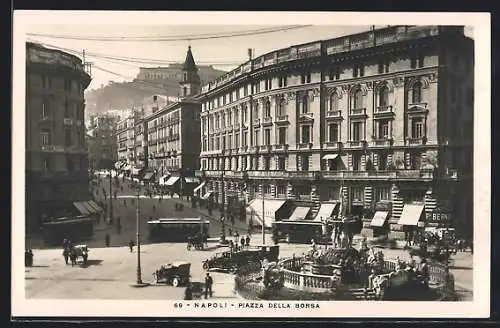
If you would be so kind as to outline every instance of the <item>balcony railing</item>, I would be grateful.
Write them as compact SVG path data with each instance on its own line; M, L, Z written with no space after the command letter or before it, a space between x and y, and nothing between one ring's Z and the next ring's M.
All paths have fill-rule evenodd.
M425 145L426 141L426 137L419 137L417 138L407 138L405 141L405 145L408 146L416 146Z
M372 145L375 146L391 146L393 142L394 141L390 138L383 138L381 139L376 139L372 141Z
M366 145L366 141L364 140L353 140L349 141L349 146L352 148L362 148Z
M269 179L276 178L287 178L288 176L288 172L284 171L257 171L253 170L251 171L247 171L248 173L248 177L251 178L255 178L257 179L262 178L271 178Z
M307 179L314 179L316 174L316 172L314 171L292 171L288 172L288 178Z
M288 115L280 115L276 117L275 120L276 123L288 122Z
M384 105L386 106L379 106L375 108L375 114L392 113L393 111L393 106L389 105Z
M298 143L297 145L297 149L308 149L312 148L312 143L308 142L306 143Z
M253 123L253 125L260 125L260 118L257 118L252 121Z
M408 104L408 112L422 112L427 110L428 108L428 104L424 102L419 102L421 103L412 103Z
M261 145L259 149L260 149L261 152L269 152L271 149L271 145Z
M288 150L288 144L275 144L273 147L274 150L277 151L284 151Z
M394 171L322 171L321 174L324 179L345 179L354 178L377 179L389 179L393 178L410 179L431 179L434 177L433 172L429 172L424 170L396 170Z
M305 113L300 113L299 115L299 119L309 119L309 120L313 119L313 113L309 112Z
M323 147L327 149L338 150L342 148L342 143L340 142L325 142L323 145Z
M248 146L241 146L240 148L240 152L246 152L248 150Z
M267 116L269 117L265 117L263 120L263 124L272 124L273 120L271 116Z
M244 173L246 172L234 171L225 171L224 176L228 178L243 179L244 177Z
M329 110L331 111L327 111L326 116L326 118L341 118L342 114L342 111L340 110Z
M366 116L366 108L354 108L356 109L351 109L349 113L349 116L353 117L356 116Z

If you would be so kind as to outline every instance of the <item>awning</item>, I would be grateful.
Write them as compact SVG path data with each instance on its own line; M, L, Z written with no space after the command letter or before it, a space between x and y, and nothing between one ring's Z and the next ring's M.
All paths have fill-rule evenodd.
M85 207L85 202L74 202L73 204L80 213L84 215L88 215L92 213L89 212L89 210L86 205Z
M94 212L95 213L99 213L103 211L103 210L95 201L91 200L87 202L87 206L88 205L93 208Z
M370 226L377 227L382 227L385 223L388 217L389 212L385 211L376 211L374 215L370 224Z
M153 176L156 173L152 172L146 172L143 178L141 179L144 180L150 180Z
M338 154L327 154L323 156L322 159L325 160L332 160L337 158L338 156Z
M170 177L165 183L165 185L169 186L173 186L180 178L180 177L173 176L175 177Z
M170 175L164 175L160 177L159 179L159 183L160 185L164 185L166 184L166 180L167 182Z
M324 220L332 216L335 209L339 203L325 203L321 204L320 208L315 218L313 219L316 221L321 221L322 219Z
M194 188L193 192L195 193L199 191L200 190L201 190L206 183L204 182L202 183L195 188Z
M208 191L208 192L204 194L201 198L201 199L205 200L209 198L214 192L212 191Z
M127 164L125 165L121 168L121 170L126 171L130 171L131 169L131 165Z
M309 213L310 209L309 207L297 207L293 212L290 217L289 220L291 221L295 221L304 220L308 213Z
M247 212L252 218L253 222L257 221L262 226L262 217L264 216L264 222L264 226L270 228L272 227L273 222L275 222L275 213L284 205L285 201L283 200L274 200L264 199L264 206L262 199L255 199L251 201L247 207ZM263 209L265 214L263 216Z
M132 168L131 171L132 175L139 175L141 170L140 168Z
M200 182L198 178L194 177L184 177L185 182L188 183L198 183Z
M420 220L421 215L424 208L424 205L405 204L407 205L404 205L402 213L400 218L398 222L399 225L404 225L415 226L417 225L419 220Z

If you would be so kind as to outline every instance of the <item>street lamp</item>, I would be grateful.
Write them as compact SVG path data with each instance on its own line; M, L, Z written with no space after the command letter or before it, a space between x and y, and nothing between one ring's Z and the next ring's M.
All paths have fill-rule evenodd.
M226 240L225 229L225 192L224 179L224 175L225 171L223 169L221 176L222 190L221 199L221 203L222 203L220 208L221 216L220 218L221 226L220 241L218 242L222 245L225 245L229 242Z
M113 222L113 207L112 200L113 196L112 191L112 169L109 169L109 201L110 199L109 208L109 218L111 225Z
M137 193L136 196L137 200L136 209L136 236L137 252L137 256L136 279L136 284L132 286L135 287L144 287L149 285L148 283L144 283L142 280L141 268L140 247L141 244L140 239L140 203L139 205L140 197L140 186L138 183L136 189Z

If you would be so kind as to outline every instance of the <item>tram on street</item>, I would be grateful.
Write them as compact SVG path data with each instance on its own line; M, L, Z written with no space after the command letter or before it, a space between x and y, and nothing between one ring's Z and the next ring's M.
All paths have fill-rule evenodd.
M199 217L197 218L161 218L148 221L149 235L149 240L152 242L186 242L190 238L198 234L200 234L206 238L209 238L209 231L210 221Z
M87 240L91 238L94 232L92 219L86 216L78 216L76 217L63 217L50 220L42 225L42 237L45 245L50 246L60 246L65 238L74 242Z
M273 223L278 242L279 241L285 241L288 243L309 243L313 239L317 242L319 242L322 236L322 222L317 222L292 221L284 220L282 221L277 221Z

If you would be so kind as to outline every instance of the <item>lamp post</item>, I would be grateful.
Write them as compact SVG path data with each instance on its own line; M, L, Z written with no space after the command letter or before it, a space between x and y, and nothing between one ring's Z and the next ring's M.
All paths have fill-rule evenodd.
M113 196L112 191L112 169L109 169L109 218L111 225L113 222L113 207L112 200Z
M222 202L220 209L221 215L220 219L221 223L221 228L220 239L219 244L224 245L228 243L226 239L225 230L225 194L224 179L224 175L225 171L223 170L222 169L221 180L222 185L221 192L221 204Z
M136 236L137 252L137 256L136 279L136 283L131 287L144 287L149 285L150 284L142 282L141 266L140 247L141 243L140 238L140 203L139 205L140 197L140 186L138 183L136 189L137 192L136 196L137 200L136 209Z
M262 244L265 245L265 211L264 190L264 185L262 185Z

